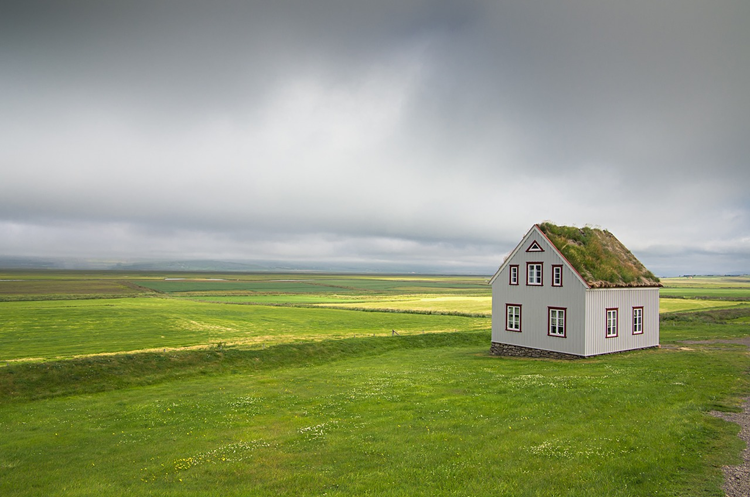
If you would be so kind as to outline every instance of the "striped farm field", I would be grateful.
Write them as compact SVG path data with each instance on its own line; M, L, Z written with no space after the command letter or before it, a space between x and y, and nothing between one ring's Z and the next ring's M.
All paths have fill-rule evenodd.
M661 281L665 288L671 288L675 287L684 288L697 288L701 289L724 288L735 288L750 289L750 275L742 276L700 276L682 277L662 278Z
M216 296L207 295L188 298L208 302L222 302L230 304L276 304L347 308L357 310L382 310L387 311L448 313L491 316L492 306L491 296L453 295L376 295L318 295L314 294L294 295L278 294L280 295L254 295L238 296L234 295ZM711 300L704 298L660 298L660 313L695 311L717 308L727 308L750 305L747 301Z
M156 291L168 293L193 293L197 292L210 293L271 293L304 294L308 293L363 294L390 294L438 292L454 293L477 292L490 293L484 277L472 277L452 278L440 277L404 278L372 276L329 277L318 275L294 275L284 277L253 279L227 278L202 279L188 278L166 278L162 280L153 280L137 281L139 285Z
M16 277L0 278L0 300L6 300L14 296L36 297L45 296L57 296L71 298L86 296L125 296L136 295L143 292L134 286L130 286L125 282L114 280L92 279L23 279Z
M210 302L234 304L276 304L281 305L288 304L292 305L296 304L303 305L330 304L356 304L357 302L370 301L366 297L355 295L315 294L306 293L304 294L282 294L224 295L206 294L186 296L176 295L176 298L188 299L203 302Z
M723 309L737 307L750 307L750 302L719 300L697 299L679 298L660 298L659 305L659 313L679 312L696 311L712 309Z
M57 301L1 302L3 325L0 329L0 361L13 359L70 357L80 355L134 351L152 349L210 346L219 343L241 344L256 347L288 342L369 335L391 335L394 329L401 334L489 329L490 319L459 316L443 316L395 313L367 313L345 310L232 305L167 298L130 298L122 299Z
M750 287L721 288L671 287L660 288L660 295L668 297L689 298L699 298L737 300L746 300L750 301Z
M693 277L665 278L661 280L664 287L660 291L660 295L670 297L739 300L745 300L750 301L750 276L713 276L709 277Z

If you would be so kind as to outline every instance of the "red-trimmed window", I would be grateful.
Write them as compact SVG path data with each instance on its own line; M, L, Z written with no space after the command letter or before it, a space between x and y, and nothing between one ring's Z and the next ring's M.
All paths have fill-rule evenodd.
M542 275L543 263L539 262L527 262L527 285L532 286L542 286L543 282Z
M506 330L508 331L521 332L521 305L513 304L506 304Z
M519 266L517 265L510 265L509 268L509 284L512 285L518 285L519 271Z
M548 335L565 338L566 336L566 308L552 307L548 307Z
M618 337L618 309L614 308L612 309L606 309L606 338Z
M643 307L633 307L632 332L634 335L643 334Z
M563 287L563 278L562 273L563 265L552 265L552 287Z

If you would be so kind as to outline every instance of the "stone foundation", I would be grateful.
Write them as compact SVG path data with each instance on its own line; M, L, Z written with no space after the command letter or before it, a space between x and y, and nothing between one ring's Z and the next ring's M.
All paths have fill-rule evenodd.
M571 354L557 352L538 349L514 345L492 342L490 352L492 355L501 356L536 358L567 359L579 359L584 357Z
M502 343L492 342L490 351L491 355L500 356L538 358L567 359L581 359L586 357L572 354L550 351ZM612 352L607 352L599 355L617 354L637 350L643 350L653 348L660 348L660 345L645 347Z

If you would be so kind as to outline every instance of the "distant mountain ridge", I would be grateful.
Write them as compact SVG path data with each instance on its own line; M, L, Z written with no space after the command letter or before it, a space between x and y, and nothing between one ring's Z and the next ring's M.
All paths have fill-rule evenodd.
M275 269L264 264L209 260L186 260L184 261L162 261L148 262L118 263L109 268L113 270L138 271L150 271L154 270L163 271L195 271L218 272L243 272L266 271Z
M27 257L12 257L0 256L0 269L63 269L65 268L57 261L43 258Z
M23 257L12 256L0 256L0 269L11 270L91 270L144 271L195 272L322 272L355 273L384 273L405 274L410 273L433 274L467 274L490 275L492 267L446 267L427 264L351 261L311 261L307 262L287 261L231 261L207 259L173 260L159 260L128 261L105 259Z

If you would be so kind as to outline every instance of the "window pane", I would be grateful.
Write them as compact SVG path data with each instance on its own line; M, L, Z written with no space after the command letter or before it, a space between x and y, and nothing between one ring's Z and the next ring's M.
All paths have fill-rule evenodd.
M607 319L606 336L617 336L617 310L607 310Z
M512 306L508 305L507 308L507 330L520 331L520 306Z
M542 264L529 264L527 268L527 278L528 284L533 285L541 285L542 281L542 273L541 275L542 268Z
M633 308L633 333L642 333L643 329L642 326L642 315L643 309L639 308Z
M549 334L557 336L565 336L565 310L561 309L549 309Z

